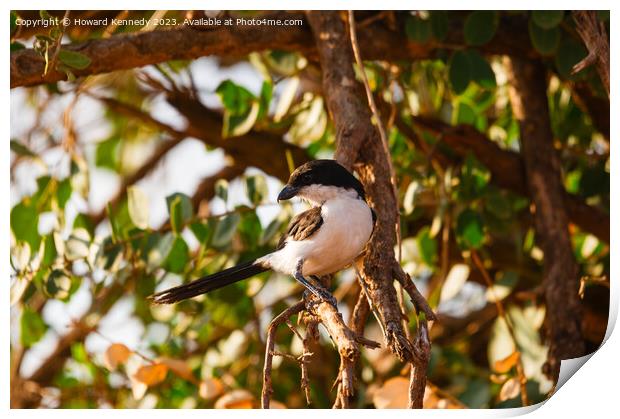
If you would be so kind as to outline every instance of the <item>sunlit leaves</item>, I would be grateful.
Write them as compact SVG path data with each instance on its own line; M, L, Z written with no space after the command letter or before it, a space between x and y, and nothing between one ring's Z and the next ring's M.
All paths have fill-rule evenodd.
M175 273L182 273L185 269L188 263L189 259L189 248L187 244L183 238L178 236L173 239L172 245L168 253L163 266L167 271Z
M133 374L133 378L138 381L148 386L153 386L163 381L166 377L168 371L168 367L162 363L154 363L152 364L148 364L141 367Z
M222 135L226 137L243 135L251 129L259 116L260 106L259 99L255 97L252 93L245 88L230 81L226 80L219 85L216 91L222 102L225 109L223 129Z
M76 291L79 286L80 282L78 278L71 275L70 273L60 269L55 269L50 272L45 281L45 292L49 297L65 301Z
M10 149L15 153L21 156L28 157L34 157L37 155L24 144L15 139L11 139L10 142Z
M193 209L191 199L186 195L182 193L176 193L167 197L166 200L172 229L175 234L180 234L182 231L185 225L193 216Z
M454 297L458 294L469 277L470 267L464 264L454 264L447 275L442 287L440 297L440 302L446 301Z
M495 11L489 11L479 10L471 13L466 19L464 25L464 33L467 44L474 46L479 46L487 43L495 36L499 22L499 13Z
M479 198L484 193L491 176L487 168L479 162L470 152L466 158L461 170L460 184L458 190L458 197L465 201Z
M218 179L215 183L215 195L220 198L226 203L228 199L228 195L229 183L226 179Z
M215 409L249 409L253 408L254 397L249 391L242 389L237 389L229 392L224 395L217 400L215 404Z
M41 317L40 314L27 307L24 307L20 320L20 340L22 345L27 348L33 345L41 339L47 330L47 326Z
M496 361L493 365L493 370L499 373L506 373L510 371L518 362L521 354L517 351L511 352L511 354L504 358Z
M112 170L116 170L119 168L120 148L121 141L119 137L114 136L100 142L96 145L95 160L96 167L106 168Z
M519 278L518 274L513 271L507 271L501 273L499 277L493 284L491 287L487 288L486 295L488 301L494 303L498 301L502 300L508 296L512 291L518 282Z
M18 241L22 241L28 243L32 251L38 249L40 238L38 231L39 214L36 208L31 204L23 201L13 207L10 214L10 221L11 229L15 237Z
M379 389L374 392L373 398L373 402L376 408L381 409L393 408L398 409L406 409L408 405L409 385L409 380L404 377L394 377L387 380Z
M125 345L120 343L112 343L106 350L103 356L103 362L105 367L111 371L115 370L118 366L125 363L129 358L133 352Z
M417 245L422 259L427 265L432 266L434 265L437 255L437 243L435 239L430 237L430 229L428 226L422 228L418 233L416 239Z
M127 187L128 205L129 214L135 226L141 229L148 229L149 213L149 204L148 197L141 189L136 186Z
M456 225L457 240L462 248L468 249L472 248L477 249L481 247L484 241L484 231L482 219L478 213L470 209L466 209L459 214Z
M212 241L212 245L217 248L221 248L226 246L230 243L238 225L241 219L240 215L237 213L233 213L219 219L214 231Z
M267 183L265 177L257 174L258 175L246 176L245 179L245 183L246 191L248 198L252 204L256 206L260 204L264 201L268 194Z
M219 379L215 378L207 378L200 383L199 388L199 394L202 398L207 400L211 400L219 396L224 390L223 384Z

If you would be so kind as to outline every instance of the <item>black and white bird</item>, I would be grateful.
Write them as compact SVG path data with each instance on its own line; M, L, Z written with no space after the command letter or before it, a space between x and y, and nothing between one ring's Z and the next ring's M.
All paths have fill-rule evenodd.
M322 300L335 304L335 300L331 294L316 281L316 277L337 272L352 263L363 250L373 231L375 219L374 213L367 203L363 186L348 170L333 160L315 160L298 167L291 175L288 182L278 196L278 201L299 197L310 204L311 208L295 216L290 222L287 232L281 239L275 251L260 258L231 267L222 271L155 294L151 298L153 302L161 304L174 303L209 292L269 270L291 275L307 289Z

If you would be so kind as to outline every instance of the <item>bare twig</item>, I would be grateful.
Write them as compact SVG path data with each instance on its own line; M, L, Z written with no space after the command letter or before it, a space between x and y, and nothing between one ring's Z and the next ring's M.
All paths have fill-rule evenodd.
M374 125L376 126L380 136L385 155L387 156L387 165L389 169L390 179L392 186L392 191L395 201L398 202L398 192L396 176L390 156L389 146L387 137L380 113L373 96L364 67L363 61L360 52L355 26L354 11L348 10L348 19L351 43L352 48L357 65L362 78L369 106L372 112L374 119ZM395 228L398 248L398 261L400 262L402 255L400 216L397 216ZM398 206L396 210L398 213Z
M272 362L274 353L275 341L275 334L278 326L286 322L292 316L302 311L305 307L305 302L300 300L299 302L285 310L272 320L268 329L266 343L265 360L263 372L263 383L261 405L263 409L268 409L270 404L270 399L273 392L271 375L272 369Z

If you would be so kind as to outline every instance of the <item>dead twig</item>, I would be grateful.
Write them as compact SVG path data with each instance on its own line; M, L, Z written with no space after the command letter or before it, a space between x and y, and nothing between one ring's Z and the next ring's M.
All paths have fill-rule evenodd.
M272 365L275 343L275 334L278 326L284 323L294 315L302 311L305 307L305 302L302 300L285 310L272 320L268 329L267 337L266 341L265 360L263 371L263 383L261 405L262 409L269 409L270 399L273 392L271 375L272 371Z

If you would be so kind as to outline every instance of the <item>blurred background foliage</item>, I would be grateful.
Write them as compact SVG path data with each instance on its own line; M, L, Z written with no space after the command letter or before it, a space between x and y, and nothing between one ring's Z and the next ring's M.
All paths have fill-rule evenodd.
M270 136L300 147L309 158L331 157L335 145L334 130L322 98L319 66L299 53L271 50L236 59L226 57L181 61L11 91L11 304L12 402L15 407L159 407L164 408L253 407L260 397L267 322L299 297L301 290L292 280L270 272L174 306L152 306L145 298L154 292L270 252L300 204L275 205L282 176L226 158L227 148L243 135ZM509 102L506 74L500 57L483 49L493 38L511 36L511 21L526 22L532 54L543 57L548 73L548 101L555 146L560 154L566 190L609 215L609 115L591 106L608 100L593 68L572 76L569 70L587 54L567 11L436 12L358 13L359 20L380 19L403 26L410 43L436 45L432 58L410 62L367 61L364 68L385 117L400 196L402 233L402 263L441 317L431 332L433 342L426 407L500 408L521 406L520 385L525 383L530 404L545 399L554 385L540 372L548 350L542 336L545 307L540 295L543 253L537 244L527 198L494 182L492 171L472 152L455 151L442 137L455 125L480 134L500 150L518 152L520 132ZM584 326L591 350L599 345L606 328L609 244L571 223L570 231L583 278ZM359 407L389 407L406 405L408 379L403 366L385 348L363 351L357 401ZM161 179L171 176L161 162L188 138L198 137L186 115L170 98L185 94L184 99L200 102L220 122L213 141L203 138L190 153L211 155L180 161L174 188L156 203L152 197ZM33 47L45 57L56 42L78 42L142 30L139 26L54 27L22 34L15 22L36 12L11 12L11 51ZM311 407L330 407L339 358L324 330L310 360ZM305 407L299 364L293 358L274 357L274 403L277 407ZM354 304L354 272L339 273L334 290L346 318ZM296 357L302 354L301 340L284 326L277 333L277 350ZM89 58L76 52L59 54L53 65L69 74L90 64ZM282 161L289 170L300 164L291 153L282 154L265 146L251 151ZM201 181L188 166L206 163L205 189L187 190ZM463 33L464 45L443 44L453 28ZM383 341L373 318L365 331L368 337ZM185 11L167 11L157 17L183 19ZM132 11L122 17L148 17L158 12ZM609 28L609 12L599 12L599 19ZM220 178L217 167L235 168ZM215 87L206 82L210 77L220 81ZM519 367L528 381L520 383Z

